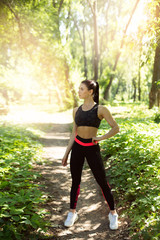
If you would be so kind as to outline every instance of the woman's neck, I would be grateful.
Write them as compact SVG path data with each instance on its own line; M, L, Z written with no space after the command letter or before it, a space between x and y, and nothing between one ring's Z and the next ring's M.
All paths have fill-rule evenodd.
M87 106L91 106L95 104L93 99L85 99L83 105Z

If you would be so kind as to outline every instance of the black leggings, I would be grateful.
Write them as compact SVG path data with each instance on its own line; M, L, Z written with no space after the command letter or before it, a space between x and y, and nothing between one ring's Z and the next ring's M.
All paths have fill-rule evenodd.
M103 194L109 206L110 210L114 210L114 201L112 193L110 187L107 182L104 166L103 161L100 154L100 148L98 144L93 146L83 146L79 144L76 142L74 142L71 154L70 167L72 179L72 184L70 196L70 208L72 209L76 209L77 202L80 189L81 176L84 162L85 158L86 158L88 163L97 182L100 186ZM81 138L81 141L86 140Z

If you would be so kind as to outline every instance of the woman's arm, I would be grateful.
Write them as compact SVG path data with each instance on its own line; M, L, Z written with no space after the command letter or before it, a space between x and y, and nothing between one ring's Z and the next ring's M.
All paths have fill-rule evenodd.
M107 108L103 106L99 106L98 113L99 118L102 119L104 118L108 123L111 127L112 128L109 132L104 135L100 137L95 137L93 138L93 142L98 141L104 140L110 138L116 134L120 131L118 124L116 122Z
M75 124L75 120L73 124L72 134L71 134L69 142L65 152L64 156L62 160L62 165L65 166L67 165L68 156L72 148L74 141L77 130L77 125ZM73 119L75 119L75 114L77 110L77 109L76 107L73 111Z

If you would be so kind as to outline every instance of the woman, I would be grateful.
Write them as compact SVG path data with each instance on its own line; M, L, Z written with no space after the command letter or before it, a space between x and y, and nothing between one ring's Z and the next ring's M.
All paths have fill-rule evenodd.
M99 101L99 87L98 83L91 80L86 80L81 82L79 89L79 97L85 101L79 108L74 108L73 113L74 123L72 132L69 143L64 156L62 160L62 165L66 167L69 153L72 149L70 163L70 167L72 179L72 184L70 196L70 210L64 225L67 227L71 227L78 218L76 208L78 197L80 190L80 186L82 170L85 157L88 163L97 182L100 186L110 209L109 217L110 225L109 223L110 229L114 230L118 229L118 215L115 209L113 196L110 188L107 182L103 161L100 154L100 150L98 142L109 138L113 136L119 132L119 127L106 107L98 105ZM108 122L111 127L110 131L104 135L99 137L96 137L98 129L100 123L103 118Z

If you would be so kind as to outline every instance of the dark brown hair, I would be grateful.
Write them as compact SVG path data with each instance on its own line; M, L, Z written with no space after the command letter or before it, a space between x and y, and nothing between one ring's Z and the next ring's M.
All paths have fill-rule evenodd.
M81 83L86 85L88 89L89 90L93 89L93 99L98 105L99 103L99 86L98 82L96 82L93 80L85 80L81 82Z

